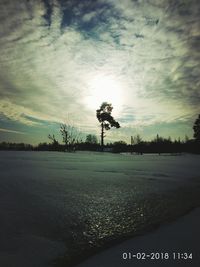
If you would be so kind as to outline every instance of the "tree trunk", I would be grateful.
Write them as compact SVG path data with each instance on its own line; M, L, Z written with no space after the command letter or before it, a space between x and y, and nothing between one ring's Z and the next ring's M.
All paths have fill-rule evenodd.
M101 126L101 149L103 152L104 146L104 125L102 121Z

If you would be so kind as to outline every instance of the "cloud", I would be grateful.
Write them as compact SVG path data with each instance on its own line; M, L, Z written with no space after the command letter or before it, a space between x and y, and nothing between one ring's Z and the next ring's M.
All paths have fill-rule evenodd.
M12 130L1 128L0 127L0 132L10 133L21 134L26 134L23 132Z
M199 16L200 2L195 0L189 1L180 0L175 2L170 0L162 1L125 0L71 1L54 0L21 1L17 3L9 1L1 1L0 8L1 34L0 45L1 50L0 59L1 64L0 91L0 112L9 119L34 127L38 124L40 119L59 123L65 121L72 121L84 130L98 130L94 111L86 104L85 98L90 95L89 84L91 79L98 74L114 76L122 88L123 95L123 104L119 118L125 127L133 126L144 127L164 123L168 124L180 121L189 121L199 113L200 90L199 92L200 79L199 53L200 27ZM30 117L37 119L31 121Z

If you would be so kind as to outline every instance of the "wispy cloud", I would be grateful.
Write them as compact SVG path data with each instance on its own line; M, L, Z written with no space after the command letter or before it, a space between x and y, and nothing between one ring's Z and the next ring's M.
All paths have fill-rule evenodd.
M40 119L45 121L61 122L71 120L84 130L98 131L94 110L86 104L85 99L90 95L89 82L97 73L111 75L117 79L123 92L122 106L118 117L124 127L145 127L162 123L170 124L176 122L191 121L199 112L200 91L199 54L200 27L199 16L200 5L199 1L193 0L189 1L179 0L175 2L170 0L162 1L125 0L71 1L55 1L51 0L23 1L19 3L9 0L0 2L1 37L0 42L1 53L0 58L1 66L0 89L0 112L9 119L34 127ZM29 118L36 118L35 122Z
M23 132L12 130L1 128L0 127L0 132L12 133L19 134L26 134Z

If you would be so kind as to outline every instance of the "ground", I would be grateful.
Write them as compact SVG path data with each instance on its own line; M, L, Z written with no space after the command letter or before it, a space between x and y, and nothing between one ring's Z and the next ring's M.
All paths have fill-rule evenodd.
M0 233L1 237L0 246L0 265L6 267L31 266L50 266L54 262L58 266L75 264L96 252L123 240L145 232L161 224L174 219L200 204L199 162L200 156L184 154L179 156L167 155L145 155L139 156L126 154L96 153L84 152L68 153L46 152L19 152L0 152L0 166L1 170L0 187Z

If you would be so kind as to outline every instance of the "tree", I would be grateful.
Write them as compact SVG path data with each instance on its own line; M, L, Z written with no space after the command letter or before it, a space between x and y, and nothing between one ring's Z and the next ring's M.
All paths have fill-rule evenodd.
M88 134L86 137L86 141L84 142L91 144L97 144L98 142L96 135Z
M163 143L163 139L164 140L160 135L159 137L158 133L153 141L157 144L159 144Z
M62 124L61 123L60 130L63 139L63 141L65 144L65 146L66 150L70 151L74 151L75 149L75 144L79 142L80 136L80 132L74 127L70 125Z
M131 138L131 141L132 145L140 144L142 141L142 139L140 135L138 133L137 135Z
M110 127L120 128L120 124L113 118L111 114L113 109L112 104L106 103L108 102L103 102L100 107L100 108L96 110L96 114L97 118L101 125L101 146L103 151L104 144L105 130L108 130L112 128Z
M127 151L127 143L123 141L117 141L113 143L113 151L114 153L118 153Z
M196 140L196 141L200 142L200 113L198 117L196 120L195 120L193 128L194 131L194 135L193 135Z
M52 142L51 147L52 145L53 150L57 150L59 145L59 143L57 139L56 139L54 134L52 135L49 134L48 137Z

